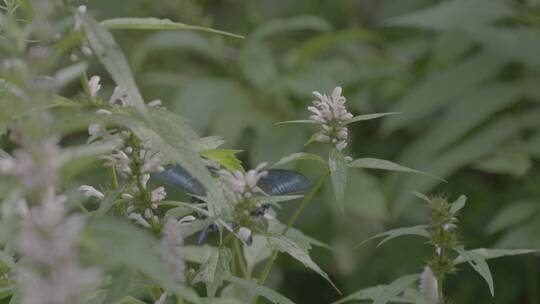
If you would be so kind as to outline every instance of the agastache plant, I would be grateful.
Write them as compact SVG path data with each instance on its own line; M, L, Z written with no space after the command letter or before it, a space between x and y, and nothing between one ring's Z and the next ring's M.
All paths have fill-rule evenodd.
M110 31L115 29L194 30L240 38L235 34L154 18L118 18L98 22L86 6L66 7L66 1L5 1L0 6L1 35L0 92L0 134L7 147L0 150L0 173L2 177L0 216L0 302L32 304L121 303L190 304L209 303L257 303L261 296L273 303L292 304L291 300L264 285L279 254L284 252L324 279L340 293L330 276L310 256L311 248L328 246L296 229L295 224L330 176L338 207L342 211L349 168L375 169L425 174L385 160L368 157L353 159L348 148L352 138L348 124L398 113L378 113L354 116L347 107L345 90L338 86L328 93L313 92L316 101L305 100L302 116L310 118L291 122L317 126L307 143L317 145L322 154L299 152L286 156L274 164L242 162L236 155L242 151L220 148L224 140L218 136L199 137L185 119L165 109L159 99L147 102L139 90L127 60ZM446 278L462 263L467 262L484 277L493 293L493 282L485 259L502 255L501 251L465 250L458 237L458 215L465 202L464 195L451 204L443 197L428 198L419 194L427 203L431 213L427 224L390 231L380 234L388 240L400 235L411 234L425 238L434 251L420 268L391 284L355 294L342 300L372 300L376 303L401 302L444 304L451 298L444 290ZM315 183L298 171L278 168L295 160L316 160L323 170ZM105 84L98 75L88 76L93 58L99 60L112 79L111 96L104 96ZM280 210L281 202L301 199L288 219ZM505 255L532 251L504 251ZM179 188L183 193L171 192L170 186ZM64 90L72 96L62 96Z
M456 266L466 262L485 279L493 296L494 294L493 280L486 260L502 256L524 254L533 252L529 250L493 250L482 248L471 250L465 250L463 246L459 241L457 224L459 213L465 205L467 197L463 195L453 202L449 202L445 197L441 196L428 197L415 191L415 195L425 202L430 211L428 224L390 230L373 236L361 243L358 247L373 239L383 238L379 245L398 237L410 235L426 238L433 249L433 253L428 259L421 273L406 275L387 285L377 286L379 292L373 293L373 287L362 289L333 303L344 303L356 300L370 300L383 303L397 300L414 303L429 304L439 304L452 303L449 296L444 293L444 283L447 276L456 272Z
M140 225L150 229L159 235L161 228L160 219L156 213L159 203L167 197L164 187L148 188L148 182L152 173L164 171L164 163L159 152L152 148L149 143L138 138L130 131L118 127L108 130L102 124L93 123L88 126L89 141L108 142L114 143L117 147L112 153L101 157L105 167L110 168L114 186L117 187L119 182L116 172L130 184L121 195L123 203L117 207L119 212L124 213L127 217ZM98 96L101 86L99 76L93 76L87 81L89 105L99 108L94 112L98 115L112 115L116 111L133 105L126 93L120 86L116 86L113 93L109 99L108 103L103 102ZM94 197L98 199L103 199L105 195L90 185L82 185L79 189L84 193L85 197ZM155 100L148 104L154 107L161 107L161 101Z

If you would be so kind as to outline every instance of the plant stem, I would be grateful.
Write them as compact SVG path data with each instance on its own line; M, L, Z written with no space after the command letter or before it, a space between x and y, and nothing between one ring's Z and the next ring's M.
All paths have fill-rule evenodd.
M245 260L244 260L241 247L240 247L238 239L234 238L234 242L233 240L234 245L235 255L237 256L238 260L239 267L244 278L249 279L250 275L247 270L247 266L245 264Z
M86 71L82 73L81 74L80 79L83 90L86 96L89 100L92 105L94 102L93 97L91 96L89 84L88 83L89 81L87 76Z
M302 201L288 222L286 227L282 233L284 235L290 230L300 215L311 201L315 195L319 190L330 173L328 170L319 180L317 183L308 194ZM267 262L259 279L259 284L264 285L270 272L274 262L278 255L278 251L274 250L271 256ZM251 303L256 304L259 296L255 296L254 300Z

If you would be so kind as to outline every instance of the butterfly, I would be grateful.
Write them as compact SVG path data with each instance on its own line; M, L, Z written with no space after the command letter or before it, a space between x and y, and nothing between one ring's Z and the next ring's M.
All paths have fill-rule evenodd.
M259 179L257 185L262 191L268 195L273 196L296 194L307 192L311 186L310 181L302 174L296 171L281 169L268 169L266 176ZM183 168L178 165L174 165L167 168L163 171L154 174L154 177L157 181L177 187L185 191L188 195L192 195L192 202L199 202L196 196L201 197L206 195L206 188L196 179ZM203 243L208 233L217 230L217 226L214 224L203 229L199 235L198 240L199 245ZM262 216L269 207L269 204L264 204L252 214L254 216Z

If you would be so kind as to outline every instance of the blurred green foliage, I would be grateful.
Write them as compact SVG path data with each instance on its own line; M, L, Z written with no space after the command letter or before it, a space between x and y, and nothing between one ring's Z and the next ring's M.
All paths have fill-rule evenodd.
M145 101L160 98L168 109L188 119L199 135L217 135L225 137L227 148L242 149L241 160L251 164L277 160L287 154L316 147L303 148L311 129L274 125L278 121L307 118L305 109L312 99L310 91L328 92L337 85L342 86L353 114L394 111L403 114L353 126L349 154L355 158L377 156L445 178L450 183L444 184L422 176L350 170L343 214L335 204L331 188L309 206L298 224L305 233L332 245L335 250L314 249L314 258L346 294L361 288L391 281L404 274L420 271L429 250L422 240L403 238L376 250L370 245L355 251L350 249L369 236L388 228L416 225L426 220L425 206L415 201L410 191L457 194L465 193L470 199L459 226L465 247L522 248L540 248L540 85L540 0L464 0L438 1L431 0L288 1L95 0L87 3L90 12L100 20L115 17L154 17L207 26L245 35L246 40L233 40L218 36L188 32L151 32L113 31L114 36L127 56ZM471 269L449 280L446 293L458 303L540 303L540 267L537 257L497 259L491 267L497 292L494 300L483 282ZM283 254L268 283L299 303L325 303L341 298L322 278ZM316 165L302 162L296 167L313 179L321 172ZM101 177L97 173L78 177L88 183L99 183ZM68 173L76 176L85 169L78 167ZM294 205L279 211L290 216ZM101 70L91 70L89 74L107 75ZM66 89L75 93L79 88L75 85ZM96 162L78 166L97 167Z

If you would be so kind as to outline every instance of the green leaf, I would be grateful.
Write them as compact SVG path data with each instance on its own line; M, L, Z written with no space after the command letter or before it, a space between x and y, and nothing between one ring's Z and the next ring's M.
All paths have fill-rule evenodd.
M244 172L244 167L243 169L242 163L235 155L243 150L219 149L217 150L205 151L200 153L200 155L209 159L213 160L217 162L222 166L229 170L234 171L239 171Z
M14 285L8 285L6 286L0 286L0 300L4 299L11 296L15 293L16 289L16 286Z
M298 30L303 30L328 31L332 29L332 25L325 20L321 18L313 16L294 16L294 17L279 19L272 19L268 22L260 26L250 35L249 34L249 39L254 40L258 40L267 38L273 35L280 34L291 31Z
M499 174L509 174L517 178L524 176L533 165L532 160L527 152L503 150L502 151L498 151L492 155L486 157L475 164L474 167L485 172ZM512 150L514 145L511 144Z
M210 41L207 37L194 32L159 32L150 34L140 43L135 46L131 55L134 70L137 71L144 67L145 62L149 56L161 51L168 50L176 50L183 53L188 53L207 59L218 62L224 56L218 47ZM148 74L147 70L144 74ZM175 86L179 85L175 82Z
M483 255L473 251L467 251L462 248L457 247L453 249L461 255L457 258L461 258L470 264L469 265L482 276L488 285L490 290L491 295L494 296L494 288L493 279L488 265Z
M427 159L438 156L441 152L451 148L468 135L475 132L491 117L518 102L519 102L520 90L514 85L499 81L496 81L476 88L449 104L447 110L418 138L405 148L400 159L401 162L412 164L422 164Z
M444 179L438 177L431 174L420 171L413 169L391 162L391 161L373 158L360 158L348 163L348 167L355 168L378 169L383 170L403 172L414 173L428 176L437 179L441 181L446 182Z
M313 120L291 120L289 121L285 121L276 123L276 125L285 124L315 124L319 123Z
M152 121L145 103L138 89L128 63L124 55L111 34L102 26L97 23L97 21L87 14L79 14L83 21L82 23L86 33L88 41L96 55L118 86L125 90L128 97L138 111L151 125Z
M347 164L342 153L335 148L332 148L329 153L328 167L330 171L331 179L332 184L336 200L340 208L343 212L343 199L345 191L347 180Z
M196 141L192 142L193 148L195 151L199 152L203 152L217 149L217 148L225 143L225 141L222 137L218 136L208 136L196 140ZM236 150L235 151L239 152L242 150Z
M271 166L271 168L274 168L285 164L293 161L302 160L311 160L318 161L324 164L326 164L325 163L324 159L320 156L316 154L307 153L303 152L298 152L300 153L293 153L280 159L280 160Z
M81 243L87 250L96 256L96 260L105 265L109 265L128 267L138 271L155 281L164 288L187 300L194 302L199 302L197 297L193 297L191 293L185 293L184 288L177 283L174 277L161 262L161 254L160 247L150 235L125 221L106 217L100 217L89 220L81 236Z
M262 44L263 43L249 42L242 50L239 57L239 65L245 79L254 87L261 91L265 90L268 85L270 83L278 76L278 69L274 58L269 48Z
M207 190L208 202L208 210L211 215L215 215L231 207L226 203L222 192L218 187L205 165L195 151L193 151L189 142L186 138L186 131L181 128L182 125L174 121L165 119L155 119L155 125L158 133L140 122L125 116L121 116L116 118L130 128L141 140L150 142L154 148L160 151L165 159L180 165L195 178L204 185Z
M220 296L220 298L217 298L201 299L203 304L244 304L246 303L238 299L230 298L223 298L223 296Z
M217 120L223 115L227 115L228 120L225 126L232 129L237 132L242 132L245 126L251 119L253 112L250 107L251 101L250 91L242 84L226 78L211 77L213 78L199 78L189 82L181 87L170 107L171 111L178 113L185 117L190 121L190 125L197 131L202 132L206 132L209 126L213 127ZM222 127L211 134L223 136L230 143L232 143L231 139L225 135L233 132ZM233 121L240 126L232 126L230 116L237 117L238 111L241 114L238 119ZM232 140L236 140L240 135L234 135Z
M252 244L248 246L246 245L243 246L243 255L246 261L247 268L249 273L251 273L256 265L270 257L272 253L272 249L269 244L267 240L264 236L255 234L257 235L253 235L253 239Z
M491 259L507 256L519 255L526 254L536 253L540 252L540 250L536 249L497 249L481 248L470 250L466 252L478 257L486 260ZM468 258L460 253L460 255L454 261L455 264L460 264L466 262L468 262Z
M387 21L387 24L397 26L409 26L437 30L450 30L458 28L464 28L477 27L481 25L492 23L499 19L512 14L512 10L504 1L496 0L476 0L472 1L466 0L453 0L439 3L422 10L411 13L407 15L393 18Z
M183 24L185 23L173 22L168 19L146 18L115 18L102 21L100 25L108 29L124 29L147 30L162 30L199 31L206 32L239 38L243 39L245 37L240 35L205 27Z
M127 183L122 185L121 185L115 189L101 201L100 205L97 210L94 214L97 216L102 216L106 214L114 204L121 193L123 192L127 185Z
M257 295L259 295L265 298L271 302L277 304L295 304L291 300L269 288L255 283L251 281L234 276L229 274L224 274L224 280L229 282L237 286L247 290Z
M416 282L419 278L419 274L412 274L410 275L406 275L397 279L389 285L380 285L373 287L362 289L357 291L352 294L332 303L333 304L339 304L349 302L355 300L371 300L378 304L383 304L391 302L408 303L417 303L403 297L398 297L398 295L406 290L410 286Z
M387 242L395 238L405 235L413 235L422 236L428 238L430 237L430 235L426 228L426 225L419 225L417 226L407 227L389 230L375 235L365 240L354 248L357 248L363 245L367 242L377 238L386 237L378 243L377 247L378 247Z
M361 115L356 116L346 121L345 122L346 125L349 124L360 121L370 120L386 116L391 115L402 114L399 112L389 112L385 113L377 113Z
M308 140L304 143L304 147L309 145L317 140L318 136L322 133L321 132L317 132L313 134L312 134Z
M306 245L302 246L296 242L292 239L284 235L268 235L267 238L269 243L272 248L281 252L286 252L292 257L301 262L305 266L314 271L324 278L341 294L340 290L337 287L331 280L329 276L313 261L309 255L308 251L311 247L306 247Z
M111 152L117 146L113 143L109 142L99 143L87 144L76 146L68 147L63 149L57 157L61 165L65 165L69 162L82 158L96 156L105 154Z
M540 67L540 60L537 55L540 48L540 32L537 28L529 27L511 27L507 28L497 27L479 27L475 28L467 28L463 30L474 40L481 44L484 50L497 57L502 61L516 61L537 69Z
M183 249L184 256L187 261L198 264L204 264L208 257L213 255L217 255L218 247L214 247L207 245L202 246L186 245Z
M181 235L185 238L186 238L198 232L216 221L219 217L219 215L215 215L217 216L208 217L204 219L191 222L192 223L182 225Z
M0 251L0 263L1 263L10 268L14 268L16 266L15 261L13 257L7 253L1 250Z
M493 234L524 222L537 214L539 210L537 202L530 201L522 201L512 202L507 205L497 212L497 213L488 225L486 229L489 234Z
M467 200L467 198L465 195L461 195L457 200L453 202L451 207L450 209L450 213L454 215L455 215L464 207Z
M276 196L262 196L259 198L259 202L262 203L267 203L279 208L282 207L277 203L293 200L304 197L304 195L280 195Z
M419 192L415 191L411 192L417 197L429 204L430 202L431 204L431 199L425 195Z
M80 62L75 64L70 65L59 70L55 73L54 78L55 86L58 88L62 88L66 85L75 80L80 78L81 74L85 72L88 66L88 62Z
M112 304L116 303L123 298L127 296L132 292L136 290L135 281L135 275L133 271L129 269L124 269L112 276L112 284L107 290L106 296L102 304Z
M207 290L207 295L210 297L214 297L216 293L218 288L223 284L223 276L229 272L229 265L232 258L232 254L229 248L225 247L221 247L217 251L216 259L212 255L209 260L211 263L211 267L202 272L203 280L206 284Z
M385 120L383 124L383 132L390 133L415 123L421 118L426 117L450 103L467 91L478 86L483 82L495 76L495 75L506 61L500 60L484 52L479 52L439 72L432 73L426 78L420 81L410 89L396 102L392 108L392 112L401 112L406 114L396 116L391 119Z

